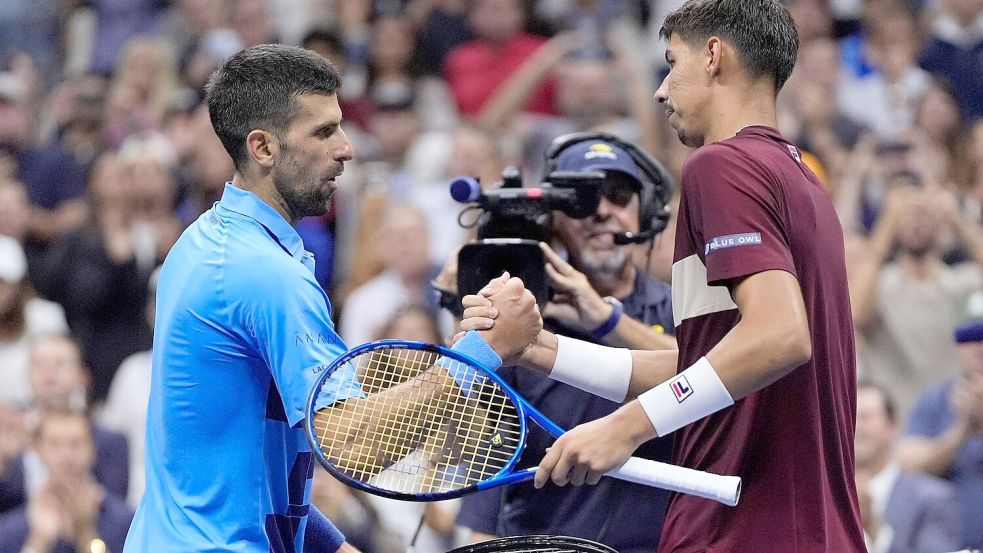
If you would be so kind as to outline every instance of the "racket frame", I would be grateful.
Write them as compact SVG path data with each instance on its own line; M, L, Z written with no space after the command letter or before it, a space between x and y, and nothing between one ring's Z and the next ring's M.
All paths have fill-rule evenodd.
M532 406L527 403L498 375L467 355L439 345L403 340L380 340L360 345L346 352L335 360L318 378L309 395L305 411L304 426L306 436L312 451L319 464L332 475L348 485L371 494L398 500L424 502L452 499L485 489L528 479L535 473L535 468L510 473L518 461L525 447L528 429L527 417L531 417L555 436L559 436L563 431ZM348 476L326 459L317 440L313 423L318 393L326 382L338 369L365 352L391 349L429 352L468 364L496 383L515 408L519 426L517 444L511 457L495 475L469 486L443 492L414 494L398 492L376 487Z

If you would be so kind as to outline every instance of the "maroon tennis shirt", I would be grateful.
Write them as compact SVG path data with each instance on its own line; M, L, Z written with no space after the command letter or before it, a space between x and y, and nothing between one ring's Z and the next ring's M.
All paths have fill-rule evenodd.
M674 316L680 349L679 368L684 370L710 351L739 320L741 315L726 286L744 277L767 270L783 270L797 276L808 313L813 352L812 359L780 380L723 410L677 431L674 460L679 465L743 478L742 496L736 508L692 496L674 494L670 500L659 551L672 553L733 552L859 553L865 551L854 479L854 437L856 402L854 341L844 258L843 233L832 204L819 180L802 162L798 149L772 128L756 126L742 129L735 137L701 147L685 164L675 246L672 287Z

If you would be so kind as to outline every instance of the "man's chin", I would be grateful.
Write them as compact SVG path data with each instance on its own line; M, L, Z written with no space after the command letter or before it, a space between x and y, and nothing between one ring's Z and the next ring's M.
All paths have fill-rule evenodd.
M677 135L681 143L685 146L692 148L698 148L704 145L704 138L701 136L695 136L690 134L686 132L681 129L677 129Z

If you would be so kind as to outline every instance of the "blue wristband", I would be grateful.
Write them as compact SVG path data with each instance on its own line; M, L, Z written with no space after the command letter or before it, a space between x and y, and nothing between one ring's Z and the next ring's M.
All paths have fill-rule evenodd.
M471 330L466 333L459 341L452 346L452 350L466 355L474 359L482 366L492 371L497 370L502 364L502 359L491 347L477 331Z
M313 505L311 505L308 515L304 538L304 547L305 551L310 551L314 553L334 553L346 540L345 536Z
M493 371L502 365L502 360L490 346L477 332L472 330L466 333L464 337L455 344L451 349L474 359L481 366ZM473 385L477 382L484 381L484 376L479 381L479 373L470 366L442 356L436 364L445 368L466 396L470 395Z
M613 307L613 311L607 320L595 329L591 331L591 336L596 340L601 340L611 332L617 325L623 313L623 306L621 302L615 298L608 296L603 300Z

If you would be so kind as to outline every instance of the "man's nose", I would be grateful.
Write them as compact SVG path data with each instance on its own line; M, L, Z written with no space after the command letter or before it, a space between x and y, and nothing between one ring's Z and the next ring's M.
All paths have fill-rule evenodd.
M336 152L334 157L338 161L349 161L353 159L354 155L353 147L343 130L339 129L341 140L342 138L343 143Z
M659 103L665 103L668 99L668 94L667 85L668 75L660 84L654 95L654 99Z
M598 220L603 221L607 219L612 215L612 211L614 207L611 201L606 198L608 197L602 196L600 200L596 211L594 216Z

